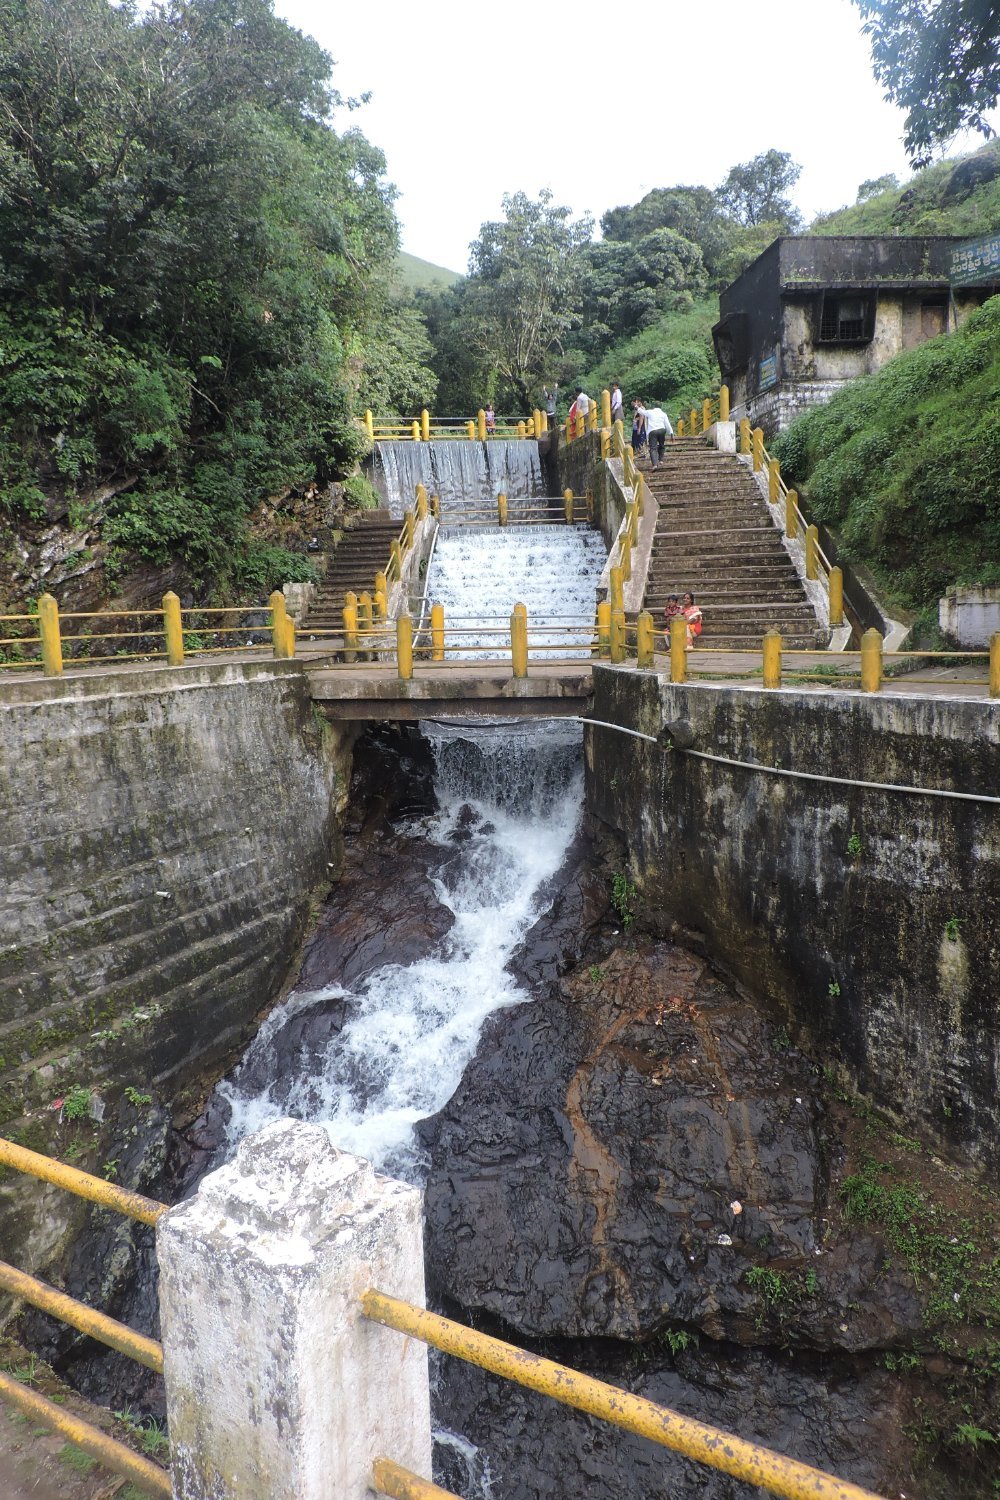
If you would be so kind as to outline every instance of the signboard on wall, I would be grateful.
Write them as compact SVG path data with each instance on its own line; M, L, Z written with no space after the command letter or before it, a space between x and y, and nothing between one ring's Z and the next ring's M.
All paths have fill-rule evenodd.
M953 286L966 286L992 283L1000 280L1000 234L993 234L980 239L963 243L953 249L950 280Z
M778 352L776 350L760 360L758 387L760 392L774 387L778 381Z

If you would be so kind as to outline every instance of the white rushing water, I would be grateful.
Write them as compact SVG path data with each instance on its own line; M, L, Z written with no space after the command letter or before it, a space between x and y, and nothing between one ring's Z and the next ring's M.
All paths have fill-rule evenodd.
M235 1075L219 1087L231 1108L229 1144L285 1114L324 1124L335 1144L401 1176L420 1177L422 1162L412 1126L447 1103L476 1047L484 1020L494 1011L529 998L505 967L525 934L551 902L553 882L578 825L582 800L581 729L575 722L493 721L479 724L423 724L435 757L438 812L419 828L441 855L433 877L438 898L454 915L453 927L430 956L406 966L389 964L368 975L346 994L338 987L294 994L269 1017ZM428 582L428 598L444 603L447 619L496 616L506 620L515 601L525 602L531 619L582 618L588 647L592 627L595 583L606 556L598 533L564 525L500 531L442 531ZM284 1048L281 1075L269 1066L275 1038L285 1025L334 1000L343 1001L344 1023L322 1050L306 1041ZM483 634L481 656L496 639Z
M492 504L500 493L523 499L544 496L546 492L537 441L493 439L485 442L462 440L376 442L369 475L393 515L401 517L414 502L416 483L423 483L429 495L438 494L443 512Z

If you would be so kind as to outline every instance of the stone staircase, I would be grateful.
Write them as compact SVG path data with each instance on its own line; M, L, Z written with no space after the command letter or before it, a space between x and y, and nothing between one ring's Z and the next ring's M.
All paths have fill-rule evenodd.
M766 630L778 629L788 649L823 649L829 634L819 623L753 476L734 454L719 453L700 436L669 441L662 465L653 472L645 455L638 464L660 507L642 607L652 612L658 630L663 627L663 611L669 594L690 591L703 612L703 632L697 642L704 647L738 650L757 649Z
M306 631L337 630L342 629L344 597L349 590L359 595L364 591L373 592L376 572L385 569L389 559L392 540L399 535L403 523L382 509L361 513L343 536L331 558L306 615L303 627Z

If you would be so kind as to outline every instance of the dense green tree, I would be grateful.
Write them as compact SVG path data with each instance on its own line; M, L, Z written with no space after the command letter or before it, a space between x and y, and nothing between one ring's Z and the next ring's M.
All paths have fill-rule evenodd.
M657 229L671 229L698 246L710 277L714 277L720 259L729 247L738 230L732 219L726 214L715 192L704 186L679 186L651 190L636 205L611 208L601 218L601 228L606 241L634 241Z
M995 0L853 0L865 19L864 31L870 36L875 77L884 85L886 98L906 110L904 145L914 167L928 165L937 149L963 128L974 129L987 136L995 133L985 115L996 106L1000 91L1000 4Z
M785 226L782 232L792 233L802 220L787 195L800 176L801 167L792 160L790 154L772 148L749 161L735 165L717 190L717 197L724 210L741 225L750 227L769 222L778 222Z

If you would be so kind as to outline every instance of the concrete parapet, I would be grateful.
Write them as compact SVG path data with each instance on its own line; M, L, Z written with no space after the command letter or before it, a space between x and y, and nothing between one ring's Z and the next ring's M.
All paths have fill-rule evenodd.
M422 1196L417 1189L376 1174L369 1163L334 1148L322 1127L281 1119L242 1143L233 1162L204 1178L197 1195L162 1217L157 1228L162 1330L174 1492L179 1500L212 1500L223 1495L253 1500L369 1500L373 1460L383 1454L416 1473L429 1474L431 1451L427 1348L362 1318L360 1295L372 1286L423 1306Z

